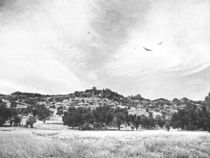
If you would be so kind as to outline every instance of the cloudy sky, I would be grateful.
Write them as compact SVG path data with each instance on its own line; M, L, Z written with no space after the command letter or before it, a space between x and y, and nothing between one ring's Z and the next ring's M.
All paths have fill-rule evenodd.
M204 99L210 89L210 0L109 0L0 0L0 93L10 93L18 90L23 91L53 94L63 93L68 93L78 90L83 90L86 88L90 88L94 85L100 88L109 88L126 96L139 93L144 97L153 99L163 97L170 99L177 97L179 98L186 97L193 99ZM153 51L146 51L143 47L151 49Z

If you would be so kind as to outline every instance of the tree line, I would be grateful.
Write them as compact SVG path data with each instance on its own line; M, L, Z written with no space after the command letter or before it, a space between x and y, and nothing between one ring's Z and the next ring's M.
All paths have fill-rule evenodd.
M63 121L64 125L67 125L73 127L79 127L79 129L106 129L106 127L111 127L116 126L120 131L121 125L129 126L133 129L138 129L140 125L143 128L148 129L152 129L160 127L163 127L167 122L168 121L164 118L159 116L159 117L152 118L154 117L152 115L147 117L148 116L142 115L140 116L128 114L128 113L127 109L117 108L116 109L106 106L101 106L94 109L80 107L76 108L74 107L70 107L67 112L64 112Z
M207 111L207 106L197 107L196 105L188 104L182 109L178 110L178 112L173 114L170 123L171 121L171 126L174 128L178 128L184 130L188 130L193 131L197 130L210 131L210 113L208 109Z
M186 102L186 106L179 110L170 117L165 118L164 116L157 116L154 118L151 112L149 116L141 115L140 116L136 115L129 114L127 109L118 108L114 108L107 106L101 106L94 109L79 107L77 108L73 107L69 107L68 111L64 112L64 115L62 108L58 108L57 114L63 115L63 124L73 127L78 127L82 129L104 129L115 126L120 130L122 125L129 126L133 129L137 129L140 127L147 129L153 129L166 127L168 130L171 127L180 129L185 130L201 130L210 131L210 93L205 99L205 101L198 105L196 102ZM11 102L11 106L12 107L8 108L5 102L0 99L0 126L4 125L9 120L10 125L19 126L23 115L26 116L31 115L26 122L27 126L33 127L33 125L36 121L36 119L42 120L44 122L52 116L52 111L44 105L34 104L24 109L17 109L16 106L17 106L15 101Z
M71 107L64 113L63 120L64 124L73 127L83 127L84 125L89 129L90 124L94 130L94 128L100 129L109 126L115 126L119 129L122 124L130 126L133 129L138 129L140 125L142 128L149 129L161 128L165 127L168 131L172 127L177 129L188 130L192 131L197 130L210 131L210 93L205 99L204 103L197 105L192 102L186 102L186 106L176 112L172 114L172 116L167 119L163 116L157 116L154 118L150 112L151 116L139 115L141 116L128 114L127 109L119 109L121 108L114 109L110 107L104 106L98 107L95 109L90 109L79 107L80 108Z
M37 119L38 119L44 122L44 124L46 120L50 118L50 117L53 113L44 105L39 105L37 104L26 107L28 108L22 109L17 109L14 101L12 105L9 109L7 106L5 102L3 102L0 98L0 126L2 126L8 121L11 127L12 126L19 126L21 125L22 117L24 116L28 116L30 115L26 121L26 126L30 126L32 128Z
M178 128L184 130L191 130L189 131L197 130L210 131L210 92L206 97L204 103L199 106L198 106L195 104L189 102L188 101L186 105L183 109L179 109L178 112L173 114L170 121L170 125L174 128Z
M90 125L86 128L101 128L100 129L105 127L108 126L112 126L115 122L119 130L122 123L125 123L128 115L127 111L124 109L119 109L121 108L114 109L107 106L100 106L102 107L97 107L97 108L93 110L89 108L77 107L79 108L71 107L69 108L67 112L64 112L63 121L64 125L69 125L67 126L85 128L87 127L84 126Z

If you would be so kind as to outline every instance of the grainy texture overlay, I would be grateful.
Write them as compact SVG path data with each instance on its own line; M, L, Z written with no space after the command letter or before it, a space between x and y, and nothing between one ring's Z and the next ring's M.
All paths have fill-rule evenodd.
M0 158L138 158L210 158L210 153L210 19L210 0L0 0Z

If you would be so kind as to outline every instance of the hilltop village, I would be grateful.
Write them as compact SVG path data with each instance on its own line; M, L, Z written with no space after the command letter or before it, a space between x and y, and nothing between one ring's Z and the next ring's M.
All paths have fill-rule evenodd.
M164 117L168 118L174 113L178 111L178 109L183 109L188 103L198 106L196 107L201 107L204 105L204 101L196 101L190 100L186 98L169 100L161 98L155 100L145 99L139 94L132 96L125 97L109 89L100 90L95 87L91 88L93 89L88 89L84 91L76 91L76 92L64 95L44 95L35 93L31 93L15 92L10 95L0 95L0 99L6 104L8 108L12 107L18 109L24 109L29 106L37 104L39 105L43 105L53 111L53 115L57 115L62 116L64 112L68 110L69 107L73 107L78 108L78 107L89 108L94 109L101 106L107 106L113 108L124 108L128 110L129 114L141 115L157 117L156 116Z

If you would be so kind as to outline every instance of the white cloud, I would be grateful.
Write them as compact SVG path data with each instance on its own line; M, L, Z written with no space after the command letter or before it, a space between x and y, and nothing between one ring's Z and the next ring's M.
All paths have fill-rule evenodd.
M119 61L110 60L105 67L106 71L113 76L120 76L117 78L123 78L130 79L129 89L136 91L144 94L148 97L152 97L154 98L164 96L171 98L174 97L183 97L183 96L199 98L210 90L208 85L203 85L202 81L200 81L200 89L206 89L200 93L198 83L194 86L191 78L190 86L186 83L190 80L181 77L194 73L198 73L209 67L210 60L210 56L208 51L210 48L209 42L210 38L209 27L210 29L210 6L208 2L190 1L173 1L170 0L166 1L156 1L152 4L152 8L147 16L143 27L140 20L140 26L134 26L130 31L129 38L129 42L121 47L121 48L115 56ZM111 85L122 91L128 91L127 87ZM143 48L144 46L153 50L152 52L146 52ZM158 92L154 89L164 89L166 92ZM184 93L180 93L183 88L187 89ZM190 90L196 87L197 97L194 90ZM162 46L157 44L162 41L163 41ZM118 84L123 85L124 80ZM171 93L167 93L168 90Z
M128 1L114 0L100 0L102 1L90 0L86 1L82 0L75 1L71 0L14 0L0 2L0 75L0 87L5 92L10 92L14 90L32 91L48 93L67 93L71 91L85 88L95 85L103 88L107 87L118 91L124 94L142 93L143 96L155 98L158 97L179 97L183 96L199 98L209 91L208 86L209 82L203 82L203 73L194 79L186 77L190 74L197 74L209 68L210 56L208 51L210 48L209 42L210 38L210 6L208 1L190 0L185 1L177 0L153 0L149 1L137 0ZM151 48L153 52L146 52L143 47ZM203 90L199 90L199 82L200 86ZM180 93L184 86L185 90ZM161 45L157 44L162 41Z
M76 61L80 60L82 57L78 50L73 57L71 50L77 48L77 43L82 41L84 32L80 31L86 29L88 26L88 17L87 4L82 1L72 2L65 0L59 1L55 0L50 2L48 1L42 1L36 2L32 0L28 1L24 0L19 0L19 1L7 4L2 8L0 13L1 17L0 28L1 26L0 35L1 33L0 42L0 53L1 57L0 62L1 70L0 68L1 79L7 80L7 83L14 82L24 87L22 90L33 90L50 93L67 92L84 87L86 81L78 77L74 72L78 70L78 65ZM67 67L61 62L67 58L71 67ZM74 60L77 55L78 59ZM63 51L66 47L67 50ZM64 54L68 52L70 54Z

